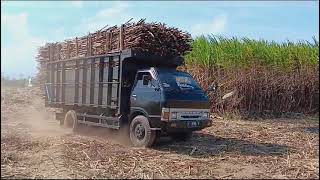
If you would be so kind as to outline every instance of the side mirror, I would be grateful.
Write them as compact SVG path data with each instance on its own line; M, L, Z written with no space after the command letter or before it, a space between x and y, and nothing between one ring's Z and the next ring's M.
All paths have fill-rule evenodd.
M217 91L218 87L218 83L216 82L212 83L208 88L207 91Z

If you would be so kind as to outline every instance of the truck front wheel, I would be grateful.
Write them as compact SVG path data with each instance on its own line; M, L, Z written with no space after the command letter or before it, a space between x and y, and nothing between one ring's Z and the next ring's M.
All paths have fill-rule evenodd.
M69 110L66 114L65 116L64 123L63 122L64 127L71 128L73 128L73 131L76 131L78 127L78 124L76 112L73 110Z
M144 116L140 115L134 118L130 124L130 139L133 145L137 147L150 147L154 144L156 137L156 132L152 130L151 129L148 119Z

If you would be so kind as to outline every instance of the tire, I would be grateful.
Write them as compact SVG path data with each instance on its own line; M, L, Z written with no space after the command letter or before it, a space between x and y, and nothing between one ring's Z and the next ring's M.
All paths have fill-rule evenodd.
M190 140L192 136L192 132L184 132L182 133L174 133L170 134L170 137L174 140L179 142L180 141L186 141Z
M63 124L64 127L68 128L72 128L74 130L72 131L77 131L78 127L78 122L76 112L74 110L70 110L66 113L65 118Z
M137 116L131 121L130 126L130 131L129 129L131 143L136 147L150 147L154 144L156 137L156 132L150 129L150 125L148 119L144 116L141 115Z

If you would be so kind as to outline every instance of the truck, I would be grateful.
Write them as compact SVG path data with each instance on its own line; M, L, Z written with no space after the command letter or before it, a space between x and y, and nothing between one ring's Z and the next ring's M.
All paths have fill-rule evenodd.
M102 55L72 58L58 61L48 61L46 71L45 96L45 105L48 107L58 108L62 111L56 113L56 119L60 121L60 125L71 128L75 131L79 128L79 125L86 125L117 129L125 129L131 141L133 146L142 147L151 147L154 143L157 137L164 136L170 136L174 139L183 141L189 139L193 132L211 126L213 121L210 118L210 104L207 92L202 89L189 73L177 70L178 66L183 65L184 60L181 56L173 57L165 57L153 55L154 54L132 49L127 49ZM214 89L214 87L209 87L209 91Z

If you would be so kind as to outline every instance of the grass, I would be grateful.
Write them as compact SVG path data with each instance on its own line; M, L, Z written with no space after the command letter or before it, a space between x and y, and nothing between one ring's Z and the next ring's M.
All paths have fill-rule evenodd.
M189 64L198 64L209 68L214 66L218 66L224 68L243 68L258 64L264 66L274 69L287 70L295 70L319 66L319 41L314 38L314 42L302 41L295 43L289 41L281 43L277 43L273 41L269 42L264 40L256 40L245 38L239 39L234 37L229 39L221 36L200 36L192 42L192 51L186 55L186 62Z
M242 114L279 114L291 112L298 113L315 113L319 111L319 41L314 38L314 42L300 41L295 43L290 41L279 43L273 41L269 42L264 40L256 40L245 38L240 39L236 38L227 38L220 36L200 36L192 42L192 51L186 55L186 65L181 69L191 73L204 89L214 82L218 82L220 88L219 93L214 94L210 94L213 111L217 111L222 113L231 112L236 112ZM222 101L222 96L230 92L235 92L233 96L227 99Z

